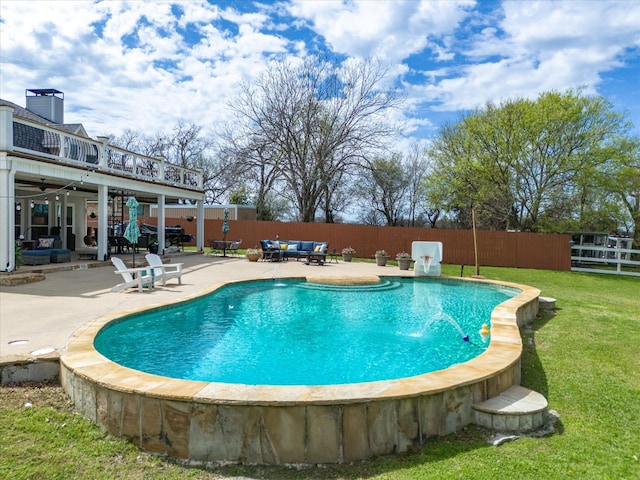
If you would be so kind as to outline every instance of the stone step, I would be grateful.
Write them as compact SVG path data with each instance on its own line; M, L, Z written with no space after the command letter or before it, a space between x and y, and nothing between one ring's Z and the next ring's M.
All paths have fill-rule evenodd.
M551 297L544 297L540 296L538 300L539 302L539 308L545 310L555 310L556 306L556 299Z
M40 281L45 279L45 275L40 272L31 272L29 273L23 273L4 275L0 275L0 285L5 286L13 286L26 284L35 282Z
M488 428L499 431L520 432L526 432L538 429L544 424L548 403L544 396L530 389L520 386L514 386L497 396L473 405L476 424Z

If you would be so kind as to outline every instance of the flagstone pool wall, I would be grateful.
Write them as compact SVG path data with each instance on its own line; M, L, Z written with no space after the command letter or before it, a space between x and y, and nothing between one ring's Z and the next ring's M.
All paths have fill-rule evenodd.
M395 380L346 385L320 386L259 386L200 382L167 378L135 371L109 361L93 348L93 340L102 327L117 317L106 317L90 322L74 333L61 359L61 383L80 412L115 436L128 438L141 449L196 464L326 464L351 462L379 455L406 451L425 442L430 437L452 433L473 422L472 405L495 396L520 382L520 362L522 344L519 327L533 319L538 312L539 290L521 285L500 283L520 289L521 293L496 307L492 313L490 346L484 353L469 362L428 374Z

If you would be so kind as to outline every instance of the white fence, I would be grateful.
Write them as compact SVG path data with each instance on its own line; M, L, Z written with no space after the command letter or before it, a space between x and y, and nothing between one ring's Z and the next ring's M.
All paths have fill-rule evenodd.
M571 258L572 264L572 271L599 273L617 274L621 275L640 276L640 261L636 260L632 260L632 258L640 258L640 250L614 247L592 246L577 246L572 246L572 254Z

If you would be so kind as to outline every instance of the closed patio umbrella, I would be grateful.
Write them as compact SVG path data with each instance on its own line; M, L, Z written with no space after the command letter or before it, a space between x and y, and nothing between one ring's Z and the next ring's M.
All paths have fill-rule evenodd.
M129 197L126 205L129 209L129 221L123 236L131 243L133 244L133 266L135 269L135 253L139 237L141 236L137 221L137 213L138 203L135 197Z
M228 219L229 215L229 209L225 207L224 214L224 219L222 227L223 237L223 256L226 256L226 236L229 231Z

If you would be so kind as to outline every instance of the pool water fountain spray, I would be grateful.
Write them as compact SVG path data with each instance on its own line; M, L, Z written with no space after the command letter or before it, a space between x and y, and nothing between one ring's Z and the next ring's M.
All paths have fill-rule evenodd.
M423 336L428 326L437 320L442 319L446 320L449 323L459 332L461 336L463 341L469 342L469 336L466 334L464 332L460 326L457 321L447 314L441 311L430 317L421 330L421 331L410 335L416 337Z
M279 263L275 263L273 270L272 279L274 286L282 287L286 286L286 284L281 282L277 283L276 282L277 279L279 274L279 267L280 267Z
M449 323L455 327L462 337L463 341L468 342L469 340L469 336L464 333L464 332L456 320L454 319L449 315L441 311L437 317L442 318L449 322Z

